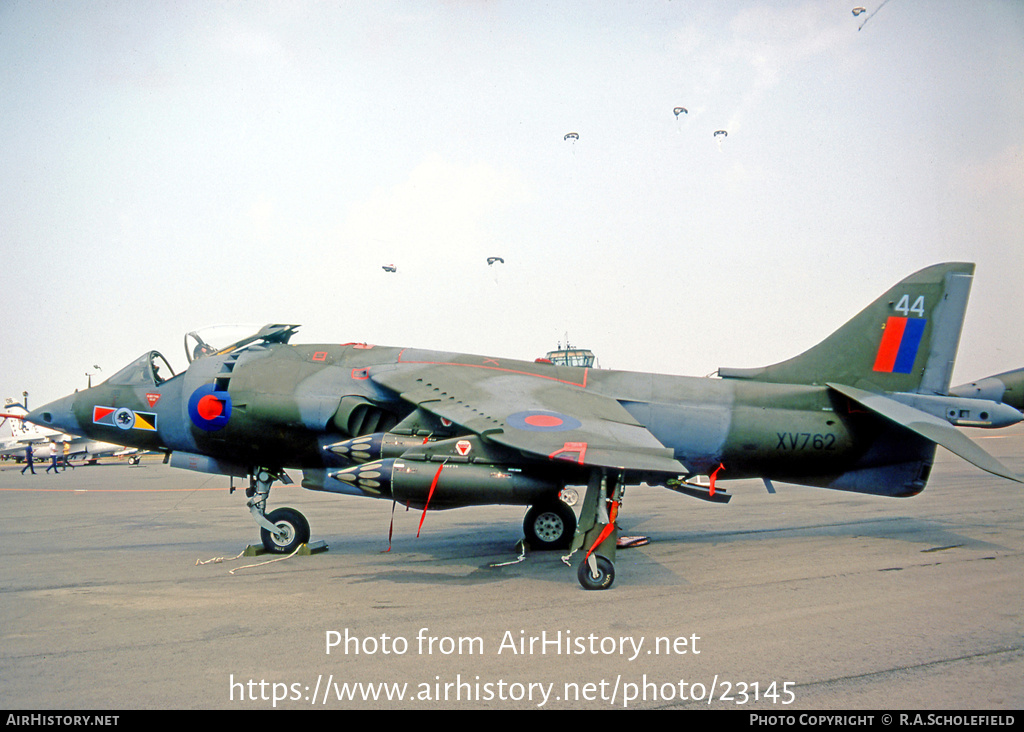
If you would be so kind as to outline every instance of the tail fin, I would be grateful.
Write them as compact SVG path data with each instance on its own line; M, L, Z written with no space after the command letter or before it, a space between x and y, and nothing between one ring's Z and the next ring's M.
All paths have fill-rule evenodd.
M786 361L758 369L719 369L720 377L769 382L822 385L831 382L853 385L876 391L946 394L949 387L974 271L973 263L944 263L923 269L898 283L823 341L802 354Z
M878 427L871 448L854 467L826 485L833 488L889 495L912 495L924 488L936 443L989 472L1024 484L1024 480L964 436L950 422L946 401L934 397L947 396L973 277L973 263L947 263L928 267L899 282L822 342L795 358L759 369L719 370L721 377L755 381L826 386L886 420L886 426Z
M8 401L4 408L4 412L0 416L0 426L9 425L10 432L12 437L20 437L25 435L28 431L24 417L28 414L28 410L21 404Z

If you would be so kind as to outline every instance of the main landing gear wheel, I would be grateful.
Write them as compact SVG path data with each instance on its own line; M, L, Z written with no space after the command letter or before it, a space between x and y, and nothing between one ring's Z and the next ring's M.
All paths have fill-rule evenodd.
M560 500L554 502L538 504L530 508L524 520L523 530L527 542L534 550L559 550L569 548L576 530L577 522L575 514L572 509Z
M279 534L275 534L265 528L261 528L261 537L264 548L271 553L290 554L303 544L308 543L310 534L310 527L304 516L296 510L291 508L279 508L267 514L266 518L278 528Z
M615 575L614 566L612 562L604 556L594 554L589 558L581 562L578 571L578 579L583 588L587 590L599 590L608 589L614 581ZM596 560L594 570L591 569L590 560Z

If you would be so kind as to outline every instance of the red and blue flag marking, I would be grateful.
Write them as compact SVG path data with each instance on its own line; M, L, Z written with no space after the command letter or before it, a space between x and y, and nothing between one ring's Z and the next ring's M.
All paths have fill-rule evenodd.
M926 324L926 319L893 316L888 318L879 347L873 369L877 372L910 374L913 369Z

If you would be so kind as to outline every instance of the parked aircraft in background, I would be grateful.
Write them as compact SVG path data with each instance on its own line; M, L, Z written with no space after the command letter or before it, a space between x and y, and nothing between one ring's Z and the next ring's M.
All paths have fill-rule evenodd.
M1024 412L1024 368L1019 368L1014 370L995 375L953 388L949 391L952 396L974 398L1002 403Z

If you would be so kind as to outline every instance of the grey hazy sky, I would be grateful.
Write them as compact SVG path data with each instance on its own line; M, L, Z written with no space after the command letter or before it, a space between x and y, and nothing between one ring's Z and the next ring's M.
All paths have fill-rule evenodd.
M846 0L582 2L121 2L5 2L0 3L0 243L6 273L1 398L28 390L35 407L81 386L95 363L107 377L147 349L159 349L180 369L184 332L216 323L302 323L296 342L366 341L533 359L568 338L597 352L603 367L703 375L720 366L758 366L790 357L819 341L900 278L934 262L965 259L978 265L956 376L959 382L1024 365L1024 241L1024 2L891 0L861 29ZM505 265L486 266L489 255L504 256Z

